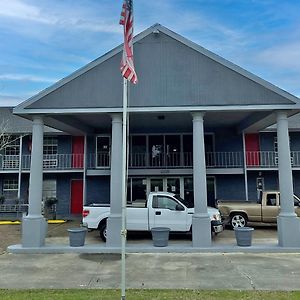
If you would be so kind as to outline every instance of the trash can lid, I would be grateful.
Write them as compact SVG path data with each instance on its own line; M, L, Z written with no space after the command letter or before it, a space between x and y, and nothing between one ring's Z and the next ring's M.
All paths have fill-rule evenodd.
M153 227L152 226L151 231L170 231L170 228L166 227Z
M87 230L87 228L83 227L80 227L76 228L70 228L66 230L69 232L83 232Z
M255 229L251 227L235 227L234 230L241 231L252 231Z

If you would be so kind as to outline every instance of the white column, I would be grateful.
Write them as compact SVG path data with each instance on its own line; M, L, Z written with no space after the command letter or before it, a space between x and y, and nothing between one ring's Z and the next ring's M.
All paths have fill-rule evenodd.
M107 225L107 240L106 245L113 247L121 247L121 236L120 234L122 226L122 220L121 216L122 212L122 205L121 201L122 193L122 132L122 114L112 114L112 134L111 157L111 168L110 191L110 214L108 218Z
M207 194L206 171L205 153L203 117L204 117L204 112L197 112L192 114L193 118L193 174L194 196L194 212L192 220L192 231L193 247L207 247L211 246L211 224L209 215L207 209Z
M277 113L277 128L278 150L279 185L280 189L280 213L277 219L278 225L278 240L279 246L288 247L300 247L300 219L296 216L295 212L293 196L293 186L291 162L290 148L288 126L287 112L282 111Z
M28 215L23 218L22 227L22 243L23 247L40 247L44 245L45 241L45 237L47 229L47 224L44 218L41 213L42 194L43 182L43 130L44 126L42 117L38 116L34 116L33 120L32 141L31 164L30 172L29 189L29 204Z

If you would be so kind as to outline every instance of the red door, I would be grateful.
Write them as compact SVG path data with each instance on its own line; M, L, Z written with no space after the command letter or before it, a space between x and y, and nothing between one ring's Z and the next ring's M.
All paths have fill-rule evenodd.
M246 134L245 137L246 158L247 167L248 166L259 166L260 164L260 153L259 134L255 134Z
M77 168L75 169L82 168L83 168L84 150L84 137L82 136L74 136L72 139L72 168Z
M83 205L83 180L79 179L81 180L71 180L71 214L80 214L82 213Z

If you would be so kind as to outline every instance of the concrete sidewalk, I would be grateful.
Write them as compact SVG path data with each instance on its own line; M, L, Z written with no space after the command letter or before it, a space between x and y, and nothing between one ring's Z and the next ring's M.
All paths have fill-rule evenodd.
M233 254L211 253L172 253L164 254L127 254L126 259L126 274L127 278L126 287L130 288L211 289L250 290L300 290L299 280L300 276L300 254L253 254L237 253ZM38 288L120 288L120 270L121 266L120 255L116 254L74 254L0 254L0 288L19 289Z
M300 290L300 252L292 248L293 253L288 253L287 249L280 249L277 245L277 232L275 227L261 227L255 229L253 237L253 245L249 247L237 247L233 230L226 230L219 235L213 238L213 249L192 249L191 241L188 237L181 235L171 235L168 248L152 247L151 235L129 235L126 251L143 246L149 253L133 253L127 254L126 259L127 288L182 288L205 289L235 289L292 290ZM9 245L20 243L20 227L16 225L8 226L4 225L0 228L2 253L0 257L0 288L120 288L120 254L98 254L105 249L105 244L100 239L97 231L89 232L86 239L87 253L74 253L76 251L83 252L83 247L69 247L67 228L78 226L77 222L70 222L65 224L49 226L46 242L47 247L54 248L58 245L64 254L9 254L4 250ZM273 248L278 252L283 251L286 253L269 253ZM156 251L163 251L171 253L151 253ZM177 247L182 253L178 250L172 253L172 249ZM211 253L214 249L219 249L217 253ZM191 249L194 253L187 251L183 248ZM252 251L260 253L248 253ZM65 253L69 251L73 253Z

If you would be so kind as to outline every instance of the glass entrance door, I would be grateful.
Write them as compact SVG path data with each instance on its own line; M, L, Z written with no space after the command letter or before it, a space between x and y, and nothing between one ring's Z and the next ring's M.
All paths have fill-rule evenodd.
M167 178L167 192L173 193L175 194L179 194L180 196L180 179L178 178Z
M150 191L153 192L164 191L163 184L163 179L161 178L151 178L150 181Z

